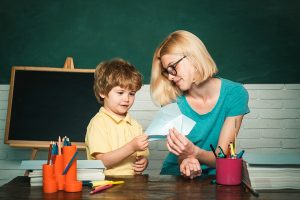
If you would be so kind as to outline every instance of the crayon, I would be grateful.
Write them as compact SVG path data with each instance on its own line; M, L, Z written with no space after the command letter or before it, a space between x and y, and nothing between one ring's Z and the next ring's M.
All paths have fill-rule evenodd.
M93 190L89 193L91 194L94 194L100 192L109 188L113 186L113 184L110 184L106 185L97 187Z
M113 181L106 180L102 181L93 181L92 184L93 187L101 186L111 184L115 185L118 184L122 184L126 182L122 181Z

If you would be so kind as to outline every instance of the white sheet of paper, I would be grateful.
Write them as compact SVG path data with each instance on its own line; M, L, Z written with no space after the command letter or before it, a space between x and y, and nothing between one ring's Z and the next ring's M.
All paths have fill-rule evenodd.
M150 141L161 139L169 133L169 129L174 128L175 128L181 133L185 135L188 135L194 126L195 125L195 121L182 114L177 104L178 103L171 103L161 108L155 116L154 118L146 130L145 133L149 135L150 137Z

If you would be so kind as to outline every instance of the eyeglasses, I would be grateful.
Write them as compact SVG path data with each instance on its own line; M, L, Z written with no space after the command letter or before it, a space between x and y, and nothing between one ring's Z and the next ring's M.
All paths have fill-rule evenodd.
M162 70L161 74L166 77L168 77L170 73L172 76L176 76L177 75L176 66L187 56L183 56L182 58L177 61L173 64L169 65L166 69L162 69Z

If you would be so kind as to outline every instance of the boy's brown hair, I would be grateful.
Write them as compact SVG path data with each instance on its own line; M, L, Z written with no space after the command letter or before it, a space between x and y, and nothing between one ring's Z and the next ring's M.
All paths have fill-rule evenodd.
M141 88L142 84L142 75L137 71L133 65L128 62L120 58L116 58L109 61L105 61L100 63L97 67L94 74L94 87L93 85L94 93L96 98L99 103L103 104L103 98L100 97L100 94L106 95L110 92L112 88L117 86L131 90L137 91Z

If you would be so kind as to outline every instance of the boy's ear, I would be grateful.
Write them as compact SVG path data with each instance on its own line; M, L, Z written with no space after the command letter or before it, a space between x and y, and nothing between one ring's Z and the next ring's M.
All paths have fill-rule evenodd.
M104 99L106 96L106 95L99 93L100 97Z

